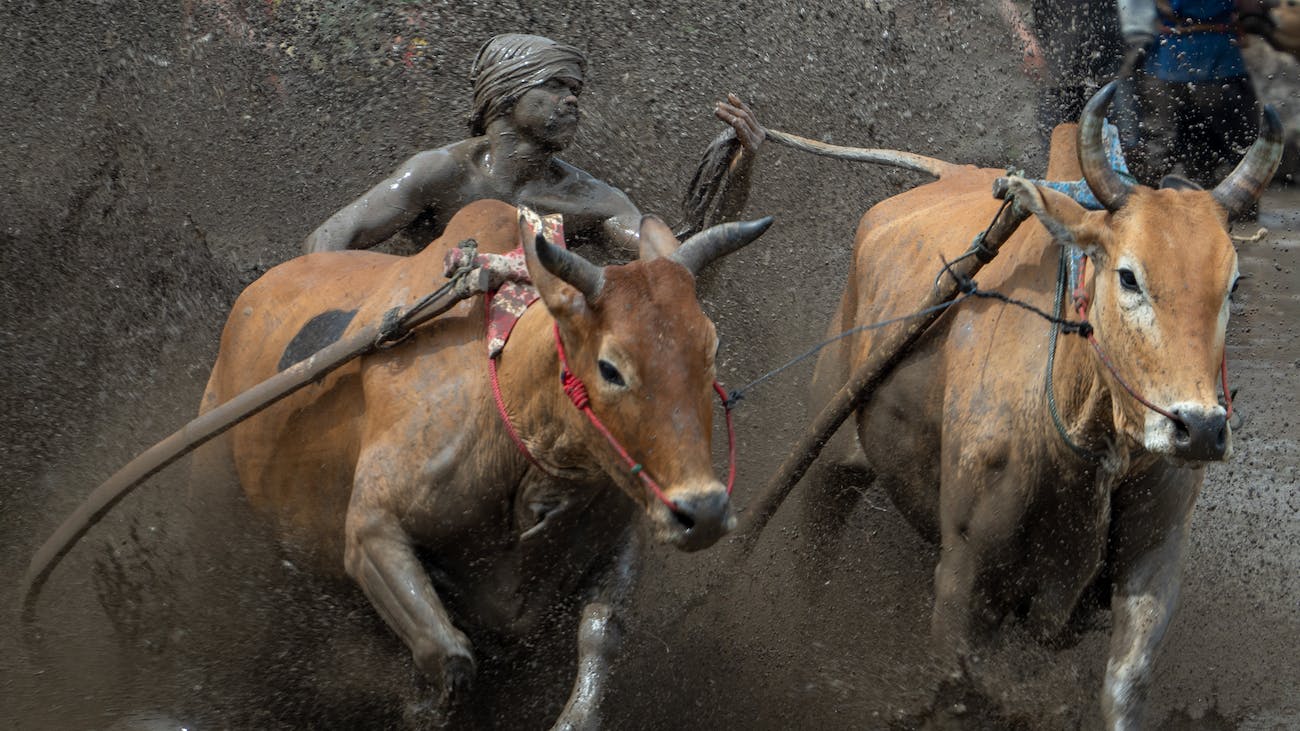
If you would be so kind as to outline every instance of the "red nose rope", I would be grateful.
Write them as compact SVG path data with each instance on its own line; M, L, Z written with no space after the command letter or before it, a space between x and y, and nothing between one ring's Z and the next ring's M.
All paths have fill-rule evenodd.
M639 477L660 502L676 513L680 507L667 496L661 487L648 473L642 464L633 459L616 437L606 428L592 410L585 385L569 368L557 323L554 327L555 341L561 367L561 383L564 391L576 408L583 412L629 467L631 473ZM489 368L494 399L508 434L529 461L544 472L554 477L531 453L513 425L506 410L499 385L495 358L489 358ZM715 380L712 387L723 404L728 432L728 452L729 468L726 494L732 494L736 471L736 446L733 420L725 389Z
M1149 401L1134 390L1119 374L1112 362L1104 352L1096 338L1095 331L1089 331L1087 338L1097 354L1119 384L1138 402L1178 424L1185 424L1181 418ZM1083 256L1080 260L1080 268L1072 296L1076 310L1084 323L1088 321L1089 298L1084 287L1087 259ZM1225 418L1231 418L1233 411L1231 394L1228 383L1225 345L1220 371L1221 380L1226 406Z

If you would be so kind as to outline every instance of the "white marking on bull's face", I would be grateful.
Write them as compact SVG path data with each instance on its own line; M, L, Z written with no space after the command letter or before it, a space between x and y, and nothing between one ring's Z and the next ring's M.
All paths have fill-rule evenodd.
M1147 409L1144 421L1144 445L1151 453L1169 456L1179 456L1181 451L1178 442L1180 426L1161 414ZM1175 414L1204 422L1226 418L1226 409L1218 403L1205 403L1197 401L1181 401L1167 404L1163 408ZM1227 326L1230 316L1230 297L1239 279L1237 259L1234 254L1231 275L1229 279L1230 285L1224 294L1215 324L1219 342L1224 342ZM1234 450L1230 425L1224 424L1226 448L1221 458L1224 462L1232 457Z
M1151 345L1158 347L1161 339L1161 334L1156 321L1156 313L1148 293L1145 272L1140 262L1128 255L1121 255L1113 272L1115 279L1116 303L1122 318L1127 325L1144 335Z

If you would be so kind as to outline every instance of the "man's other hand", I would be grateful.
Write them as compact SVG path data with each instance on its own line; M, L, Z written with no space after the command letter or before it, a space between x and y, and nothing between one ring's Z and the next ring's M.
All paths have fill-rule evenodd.
M738 139L745 150L750 153L756 153L766 139L766 133L762 126L758 123L755 115L746 103L736 93L729 93L726 101L718 102L715 108L715 116L722 121L730 125L734 130Z

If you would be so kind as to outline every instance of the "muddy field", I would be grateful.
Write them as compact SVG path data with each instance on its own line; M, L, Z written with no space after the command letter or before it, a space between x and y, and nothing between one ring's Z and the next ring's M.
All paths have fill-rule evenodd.
M128 499L71 554L48 584L35 627L19 627L15 591L33 550L93 487L138 452L193 417L229 302L262 271L292 256L310 229L414 152L464 137L470 58L491 34L524 29L576 44L590 55L582 133L565 158L625 190L641 208L671 218L700 153L718 130L710 105L729 90L746 97L766 125L840 144L901 148L963 162L1041 170L1045 159L1034 133L1033 91L1007 28L989 4L948 2L624 3L596 0L471 3L113 0L56 5L16 1L1 4L0 153L0 366L4 373L0 440L0 721L11 728L401 728L425 689L404 650L352 586L320 581L280 552L221 475L202 475L207 501L192 501L187 465L175 466ZM880 492L868 492L833 565L812 565L801 550L795 493L747 564L726 568L717 556L650 551L607 713L610 728L918 728L934 692L925 649L935 551L914 534ZM1300 407L1300 343L1300 192L1277 185L1261 203L1262 242L1241 245L1242 282L1229 328L1229 360L1243 420L1233 462L1212 467L1196 515L1181 605L1158 666L1148 718L1152 729L1300 729ZM855 221L870 204L922 180L910 174L813 158L769 145L763 150L749 212L778 217L770 234L702 279L702 298L723 339L719 373L738 386L815 343L836 301ZM1050 651L1011 631L987 658L969 728L1094 729L1107 629L1098 625L1068 650ZM486 710L463 719L468 727L541 728L562 706L572 670L571 647L503 649L482 637L475 703ZM739 410L740 506L765 481L802 429L809 366L757 389ZM722 569L733 580L700 599L704 577Z

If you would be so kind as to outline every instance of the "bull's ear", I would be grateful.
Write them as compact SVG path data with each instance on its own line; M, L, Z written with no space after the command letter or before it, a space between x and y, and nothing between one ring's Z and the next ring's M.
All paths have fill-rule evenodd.
M1055 240L1062 245L1076 245L1092 256L1097 255L1104 247L1109 237L1108 213L1104 211L1089 211L1069 196L1050 188L1039 186L1021 177L1014 176L1007 179L1007 198L1015 200L1021 207L1035 215Z
M680 243L667 224L660 218L652 214L642 215L639 227L640 252L638 257L643 261L648 261L668 256L679 247Z

